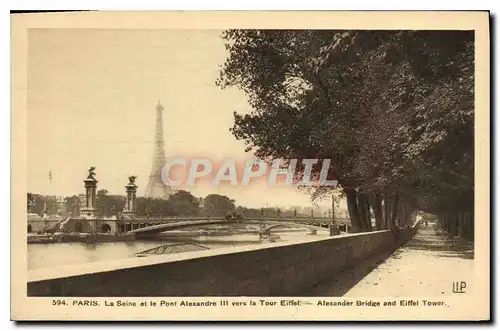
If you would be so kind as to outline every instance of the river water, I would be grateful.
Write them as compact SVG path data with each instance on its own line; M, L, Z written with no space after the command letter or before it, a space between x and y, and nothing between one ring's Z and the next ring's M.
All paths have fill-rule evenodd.
M258 233L227 233L223 235L199 235L191 233L187 233L171 234L167 237L156 240L140 240L125 242L118 242L91 244L79 243L66 243L32 244L28 244L28 269L34 269L51 267L65 265L72 265L105 260L112 260L135 257L136 253L162 245L167 244L189 243L201 245L212 250L234 246L253 245L258 245L263 243L259 238ZM328 231L318 231L316 235L307 234L307 230L299 229L287 229L289 230L275 231L272 232L273 236L279 236L278 242L291 242L299 240L324 238L328 237ZM264 241L266 244L270 241Z

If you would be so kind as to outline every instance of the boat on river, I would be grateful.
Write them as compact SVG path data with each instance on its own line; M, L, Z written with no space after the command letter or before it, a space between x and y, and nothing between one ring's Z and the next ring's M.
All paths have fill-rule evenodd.
M192 251L207 250L210 248L198 244L190 243L178 243L174 244L170 243L171 244L166 244L162 245L149 249L143 251L135 254L136 257L142 257L154 255L169 254L187 252Z

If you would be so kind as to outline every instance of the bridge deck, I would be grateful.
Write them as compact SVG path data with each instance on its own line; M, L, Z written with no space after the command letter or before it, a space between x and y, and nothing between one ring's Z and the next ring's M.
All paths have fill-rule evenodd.
M324 228L297 222L292 222L282 219L278 221L268 220L233 220L217 219L215 220L188 221L161 224L135 229L130 231L127 233L138 234L150 234L181 229L199 226L214 225L234 225L238 224L243 225L268 225L265 230L269 230L278 226L299 227L308 228L316 230L324 230Z
M161 217L157 218L153 217L148 218L146 217L137 217L130 219L119 219L119 220L127 223L134 222L139 222L154 223L158 222L167 223L186 221L216 220L226 220L226 217L200 216L194 216L192 217ZM303 222L326 223L333 221L331 218L315 217L267 217L249 217L243 219L246 220L250 219L252 220L275 221L290 221ZM349 219L337 219L337 223L349 223Z

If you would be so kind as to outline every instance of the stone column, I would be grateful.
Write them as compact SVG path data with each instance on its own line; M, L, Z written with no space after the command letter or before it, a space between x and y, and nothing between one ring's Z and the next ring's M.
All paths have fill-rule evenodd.
M84 181L86 192L86 194L85 207L81 209L81 213L83 217L89 218L93 218L95 217L96 209L96 199L97 183L98 181L94 178L88 178L84 180Z
M136 209L136 198L137 184L136 186L132 179L126 187L125 185L126 191L126 201L124 209L122 215L126 218L133 218L135 217Z

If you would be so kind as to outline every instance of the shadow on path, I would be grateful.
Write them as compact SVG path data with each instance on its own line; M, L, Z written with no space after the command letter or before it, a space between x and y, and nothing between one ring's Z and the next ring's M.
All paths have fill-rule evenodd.
M391 256L391 253L384 253L382 254L375 255L364 260L352 267L343 271L332 278L330 278L318 283L303 293L297 296L315 296L319 297L324 296L342 296L346 293L360 281L364 278L378 266Z
M383 265L386 273L390 274L393 268L392 274L403 272L408 272L407 267L403 268L405 271L398 269L412 262L415 256L427 261L429 255L434 259L465 259L469 260L474 258L474 246L472 242L466 241L455 237L451 237L446 233L440 231L431 226L427 227L423 226L419 230L415 237L406 244L398 249L393 253L386 253L373 256L362 261L353 267L342 272L313 286L299 296L343 296L370 274L376 268L381 272L378 267ZM379 285L381 278L377 279L371 280L370 286ZM395 262L398 267L394 266ZM396 263L397 260L402 261Z
M466 259L474 259L474 243L455 237L451 237L445 232L436 229L424 228L409 242L405 246L406 249L418 251L431 251L436 252L438 257L452 257Z

